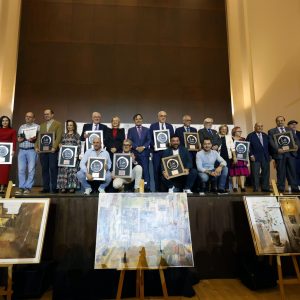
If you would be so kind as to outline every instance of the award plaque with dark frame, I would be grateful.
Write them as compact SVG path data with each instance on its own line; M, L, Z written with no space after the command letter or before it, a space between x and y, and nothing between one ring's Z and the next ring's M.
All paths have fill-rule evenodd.
M7 142L0 142L0 164L12 164L12 159L13 143Z
M76 166L77 154L78 146L68 145L62 145L59 151L59 153L58 166L63 167L74 167Z
M281 133L277 133L273 135L274 140L276 145L278 148L283 150L284 152L297 151L296 144L293 135L292 131L288 131Z
M114 153L113 160L113 175L114 177L127 178L131 178L132 176L132 158L131 153Z
M88 160L87 169L87 173L93 176L93 180L105 180L106 171L105 167L106 163L106 159L104 158L94 157L90 157Z
M234 141L234 144L236 155L237 160L246 161L248 161L249 153L249 149L250 143L247 141Z
M102 150L104 147L103 134L103 130L95 130L91 131L88 131L84 132L89 136L86 139L86 150L93 148L93 139L96 137L100 137L101 141L101 146Z
M167 146L170 141L170 133L169 129L166 129L162 130L155 130L153 131L154 145L154 150L157 151L163 150L167 149Z
M184 175L186 175L182 161L179 155L174 155L170 156L162 158L162 161L164 169L166 172L168 176L168 178L173 178L178 177Z
M200 141L199 137L198 132L184 132L184 139L185 147L186 147L188 151L199 151L201 148Z
M55 138L55 134L52 132L48 132L50 133L40 133L39 136L39 143L40 147L39 148L40 152L51 152L51 150L52 150Z

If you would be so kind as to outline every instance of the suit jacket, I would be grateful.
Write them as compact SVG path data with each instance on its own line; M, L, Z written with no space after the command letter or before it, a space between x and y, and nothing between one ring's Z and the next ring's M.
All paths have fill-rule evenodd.
M141 126L141 137L139 137L136 126L129 128L127 136L132 142L133 143L132 145L133 153L138 155L141 156L149 156L150 152L149 148L151 141L150 132L149 128L147 128L143 126ZM144 146L146 148L140 154L138 151L137 153L136 148L140 146Z
M249 156L253 156L255 157L255 161L257 161L261 162L265 160L268 161L271 159L269 151L269 137L266 133L262 132L263 144L263 146L260 141L260 140L255 131L249 133L246 139L246 141L250 141Z
M160 130L159 123L160 122L155 122L157 123L153 123L150 125L150 129L151 145L150 143L151 149L154 149L154 140L153 131L156 130ZM172 125L168 123L165 123L166 129L169 129L170 134L170 138L173 134L174 136L174 130Z
M54 133L54 139L53 148L55 148L55 150L58 150L59 145L61 141L63 132L63 127L61 123L55 120L54 119L50 127L49 126L49 130L47 130L47 122L42 123L40 126L40 133L45 133L49 132L50 133ZM40 142L38 138L35 143L35 147L38 148L40 147Z
M273 159L282 159L284 155L290 155L293 157L297 157L297 151L291 152L287 152L283 154L278 154L278 148L275 143L273 135L280 132L277 127L271 129L268 131L270 150L271 154ZM285 127L285 131L292 131L293 135L296 145L298 145L298 149L300 143L297 137L293 131L288 127Z
M92 131L93 129L93 125L95 124L91 123L88 123L84 124L81 136L81 141L85 141L84 134L87 131ZM108 127L105 125L100 123L99 125L99 129L97 130L103 130L103 141L104 139L103 143L105 144L106 136Z
M183 165L185 169L191 169L193 166L193 164L188 150L184 147L180 145L179 148L179 154L182 161ZM174 155L173 154L173 149L170 147L165 150L164 151L162 157L166 157ZM163 171L163 164L161 164L162 168Z
M198 131L201 144L202 144L205 138L210 138L212 140L212 144L213 146L217 145L219 148L221 145L221 139L216 130L212 129L211 128L212 134L210 134L206 128L203 128Z
M184 140L184 132L187 132L184 126L176 128L175 133L175 135L178 135L180 139L180 143L183 147L185 145ZM193 127L190 127L190 132L197 132L197 129Z
M296 131L296 135L298 139L299 142L300 140L300 131ZM297 158L300 159L300 148L299 146L297 153Z
M110 151L110 149L114 147L117 149L117 152L122 152L123 147L123 142L125 138L125 132L124 128L117 128L117 134L115 139L113 136L113 131L111 128L107 128L105 142L105 146L107 147L107 151L111 152Z

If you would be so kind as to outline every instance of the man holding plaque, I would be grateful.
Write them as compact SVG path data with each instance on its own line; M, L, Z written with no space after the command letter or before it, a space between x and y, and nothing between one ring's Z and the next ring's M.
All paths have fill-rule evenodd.
M173 135L170 139L170 145L167 149L163 151L162 158L163 158L175 155L179 155L181 159L184 169L184 173L180 176L174 178L170 178L167 171L162 167L162 176L163 174L162 180L163 184L168 188L169 193L179 192L183 185L183 192L188 194L192 194L191 190L194 184L197 177L197 171L193 167L192 161L188 151L186 148L180 145L180 139L178 135Z
M297 153L296 159L295 161L295 165L297 177L297 183L299 187L300 185L300 148L299 146ZM293 132L296 137L297 135L297 137L300 142L300 131L297 130L297 126L298 122L295 120L290 120L287 125Z
M106 171L105 174L105 180L101 182L97 192L101 193L105 193L105 189L110 183L112 178L111 177L110 169L111 167L111 161L109 153L105 150L101 148L101 141L100 137L95 137L93 141L93 148L87 150L84 155L80 163L80 169L77 173L77 177L81 185L84 190L84 195L90 195L96 185L93 175L89 173L87 165L89 158L103 158L107 161L104 167Z
M209 117L205 119L204 120L203 125L204 123L204 128L203 128L198 131L201 144L203 144L204 140L204 139L209 138L212 142L212 150L214 150L218 151L218 150L222 143L217 131L213 129L212 128L213 123L213 119Z
M174 130L172 125L168 123L166 123L167 118L167 114L165 111L161 111L159 112L158 113L158 122L151 124L150 129L151 143L152 157L153 165L153 169L155 185L155 191L157 192L161 190L160 188L161 182L161 160L163 153L165 149L159 150L155 150L154 131L157 130L169 130L170 137L174 134ZM169 141L165 141L165 145L167 146L168 142Z
M36 165L37 158L37 154L35 150L35 144L40 125L34 123L35 119L33 112L27 112L25 115L25 124L21 125L18 131L19 152L18 153L18 169L19 189L15 193L19 195L22 194L30 194L34 181ZM26 170L28 175L26 176Z
M142 176L143 170L141 166L135 159L135 155L131 152L132 148L132 141L129 139L125 139L123 142L123 152L121 153L127 154L131 154L131 160L132 162L131 166L120 162L121 166L118 164L118 160L114 160L114 164L113 171L114 169L113 180L113 187L120 192L124 191L124 185L130 183L134 181L134 192L139 192L140 183ZM119 176L118 175L116 171L116 170L125 169L126 166L126 168L130 168L132 169L130 178ZM114 156L121 155L115 153ZM118 158L122 160L122 157Z
M297 156L297 152L299 145L299 141L292 131L289 127L285 127L285 118L282 116L276 116L276 127L269 130L268 132L272 158L274 159L276 165L277 177L277 185L279 192L285 192L285 181L287 177L289 185L290 185L293 193L299 193L299 189L298 187L295 166L295 160ZM286 138L285 133L290 132L290 137ZM295 143L293 146L293 142Z
M39 138L36 140L35 145L36 152L40 153L40 161L42 169L43 189L39 192L44 193L50 193L50 180L51 184L52 193L58 193L57 186L58 162L58 157L59 145L62 137L63 129L62 124L54 119L54 112L50 109L45 109L44 112L44 116L45 122L40 125L40 129ZM42 135L48 143L43 144L43 140ZM46 151L43 147L47 147Z

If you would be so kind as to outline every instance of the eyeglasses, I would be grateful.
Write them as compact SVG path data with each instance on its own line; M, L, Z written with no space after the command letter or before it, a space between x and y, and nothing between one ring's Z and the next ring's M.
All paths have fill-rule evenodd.
M129 144L123 144L123 146L132 146Z

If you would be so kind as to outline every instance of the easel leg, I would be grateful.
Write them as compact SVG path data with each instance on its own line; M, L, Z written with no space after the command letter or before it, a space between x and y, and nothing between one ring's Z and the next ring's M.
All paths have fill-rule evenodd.
M139 298L143 300L144 298L144 270L140 270L140 296Z
M119 299L117 300L121 299L122 290L124 281L125 271L126 270L121 270L120 275L118 287L116 299Z
M279 255L277 255L277 263L278 277L278 281L280 290L281 298L283 300L285 300L284 288L283 281L282 270L281 263L281 259Z
M9 266L8 267L8 273L7 288L7 300L11 300L12 292L12 272L13 266L11 265Z
M300 284L300 275L299 266L297 261L297 257L293 255L292 258L293 263L297 278L299 281Z
M11 181L9 181L5 195L5 198L10 198L11 197L11 193L13 185L13 182Z
M141 270L137 270L136 273L136 298L139 298L140 294L140 273L139 271Z
M166 283L164 274L163 269L160 268L159 271L160 277L162 288L164 299L168 299L168 295Z

